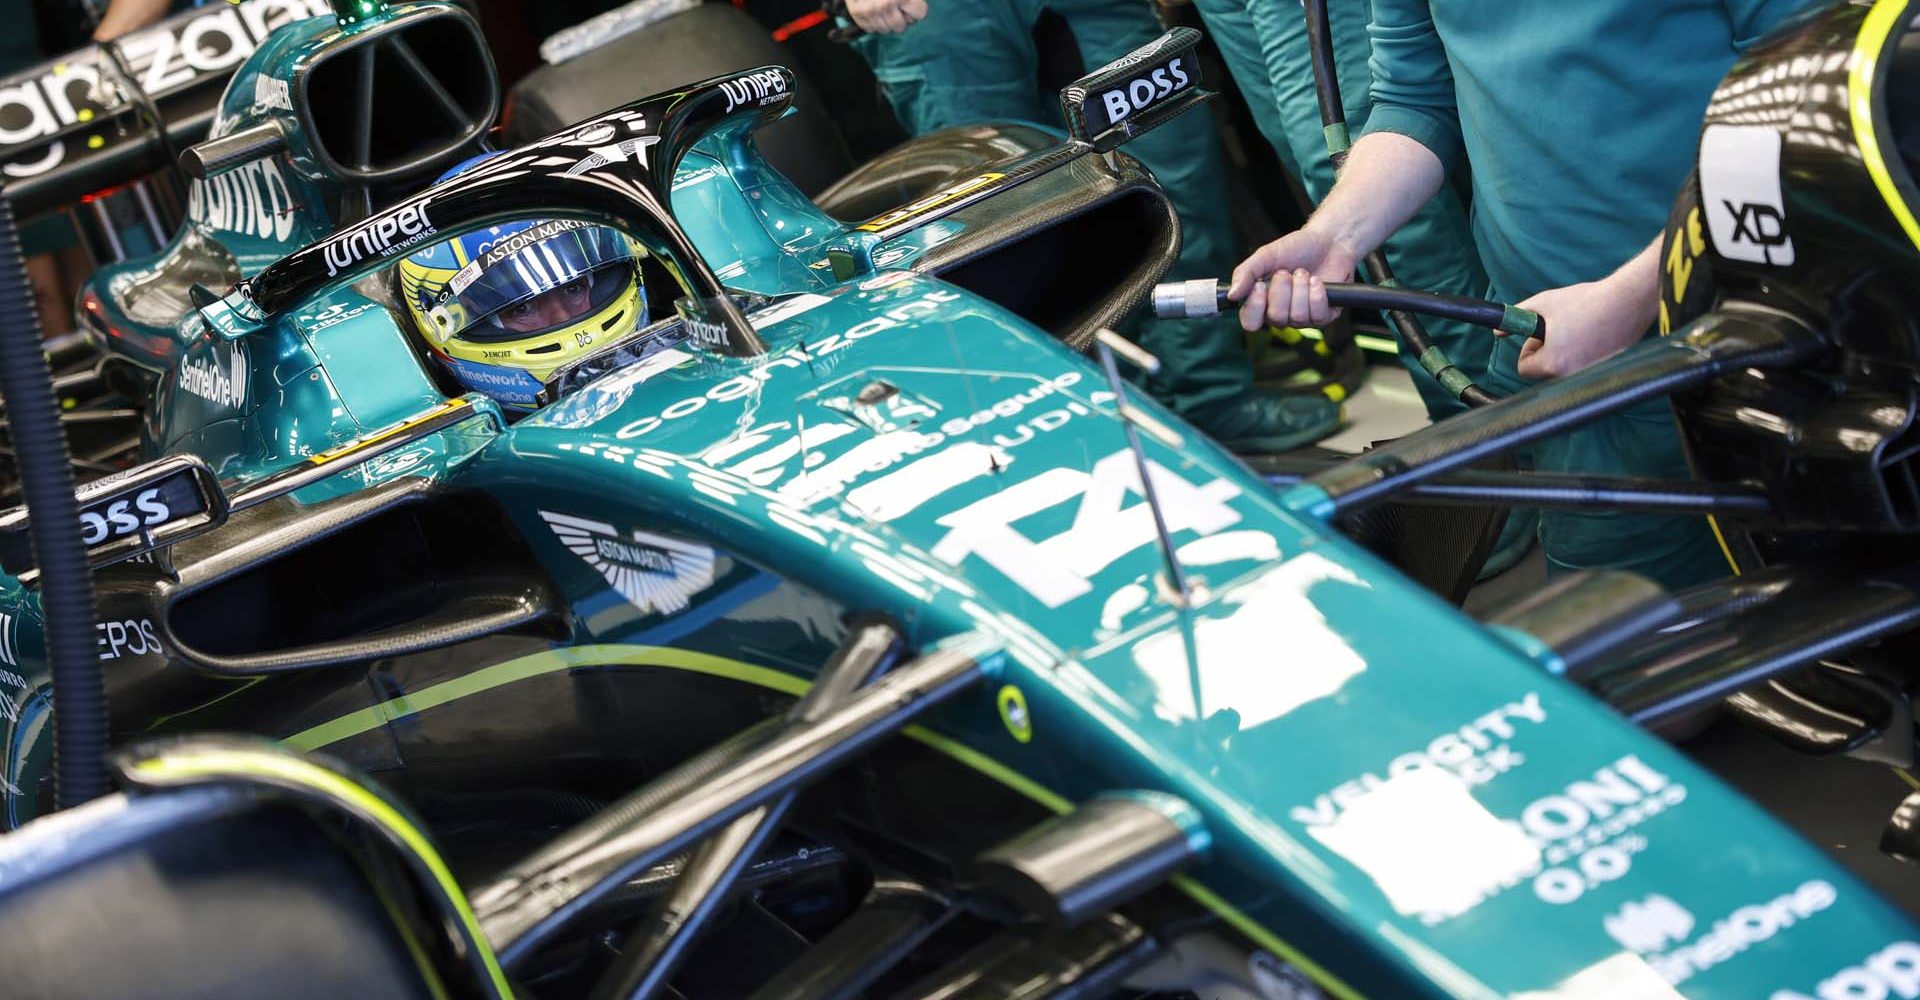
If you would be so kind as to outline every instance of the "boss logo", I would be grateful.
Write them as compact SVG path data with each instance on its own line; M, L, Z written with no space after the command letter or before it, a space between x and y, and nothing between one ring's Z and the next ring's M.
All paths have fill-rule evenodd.
M132 497L117 499L100 509L82 511L80 515L84 544L92 546L112 538L134 535L144 528L160 525L172 519L173 514L162 497L158 487L144 490Z
M1175 93L1186 89L1191 83L1187 61L1188 57L1183 55L1174 58L1148 72L1127 81L1121 85L1101 92L1099 98L1109 126L1119 122L1131 114L1140 112Z

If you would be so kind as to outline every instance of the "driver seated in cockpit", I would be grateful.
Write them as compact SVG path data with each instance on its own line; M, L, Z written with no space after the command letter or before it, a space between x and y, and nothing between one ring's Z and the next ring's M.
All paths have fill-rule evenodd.
M463 388L495 399L511 419L550 401L542 393L554 374L624 337L647 322L647 302L640 265L645 251L618 231L573 219L507 223L428 247L403 259L399 265L402 293L413 326L436 365ZM441 176L443 181L498 154L490 153L469 159Z

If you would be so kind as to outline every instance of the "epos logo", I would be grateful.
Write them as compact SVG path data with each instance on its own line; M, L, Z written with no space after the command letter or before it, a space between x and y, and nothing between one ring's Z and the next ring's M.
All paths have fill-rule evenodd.
M1143 111L1154 103L1188 87L1192 79L1186 71L1186 56L1180 56L1146 74L1127 81L1123 86L1101 92L1100 97L1110 125L1119 122L1130 114Z

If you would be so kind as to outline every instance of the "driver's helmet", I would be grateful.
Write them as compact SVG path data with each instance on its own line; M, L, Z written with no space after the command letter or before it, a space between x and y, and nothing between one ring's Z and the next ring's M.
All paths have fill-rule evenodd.
M481 230L413 253L400 262L401 289L416 329L442 368L463 387L490 397L512 412L532 409L545 382L558 369L645 323L646 303L639 261L645 252L617 230L574 220L543 220L507 224ZM499 153L486 153L463 162L441 176L443 181Z

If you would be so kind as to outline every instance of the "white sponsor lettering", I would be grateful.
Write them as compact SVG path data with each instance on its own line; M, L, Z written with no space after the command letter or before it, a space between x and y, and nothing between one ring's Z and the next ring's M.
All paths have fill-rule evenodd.
M244 406L246 392L247 360L239 341L227 343L226 357L222 360L216 347L205 356L191 356L183 362L178 382L183 390L216 405L237 408Z
M321 245L330 278L373 255L388 256L432 236L437 230L427 214L428 201L373 218Z
M1402 753L1392 758L1381 773L1366 773L1316 797L1311 805L1292 808L1290 815L1294 820L1308 826L1324 826L1335 822L1347 804L1392 778L1418 769L1441 768L1454 774L1473 787L1524 765L1526 758L1507 742L1516 736L1520 723L1543 724L1547 718L1538 693L1529 693L1519 701L1499 706L1462 726L1433 738L1423 748Z
M10 614L0 613L0 661L12 666L19 666L18 639L18 617Z
M318 313L297 317L308 333L318 333L352 319L378 307L374 302L362 302L352 306L341 303L328 305Z
M1186 56L1180 56L1144 75L1130 79L1118 86L1101 92L1100 97L1110 123L1116 124L1131 114L1143 111L1154 103L1188 87L1191 79L1187 71Z
M1651 894L1639 900L1628 902L1615 912L1605 917L1603 922L1606 932L1623 947L1640 954L1657 953L1670 945L1684 941L1692 932L1695 922L1693 915L1669 897L1661 894Z
M112 660L129 655L134 656L164 652L151 621L145 618L103 622L96 625L97 636L96 641L100 660Z
M182 390L217 406L239 409L244 406L247 386L247 359L240 342L236 340L226 343L226 358L221 358L218 346L213 348L204 356L191 356L183 361L178 381Z
M1628 832L1648 819L1685 800L1687 790L1630 754L1595 772L1592 781L1572 781L1562 793L1538 799L1523 809L1518 824L1542 848L1544 863L1550 866L1533 879L1536 897L1560 906L1574 901L1594 887L1624 877L1631 868L1632 856L1646 848L1645 838Z
M254 103L260 107L293 110L288 84L284 81L262 74L255 77Z
M280 241L288 240L292 232L297 204L277 159L269 158L244 164L205 180L192 181L188 194L188 217L195 222L218 231Z
M842 333L828 335L788 349L750 372L718 383L699 395L680 400L663 408L658 416L641 417L621 427L614 436L624 440L646 435L669 421L699 412L710 402L725 402L753 394L757 387L783 369L804 369L812 362L840 352L853 342L897 327L924 313L937 311L940 305L959 300L957 292L935 289L898 305L879 316L859 323Z
M615 143L591 147L589 153L571 166L565 173L571 177L594 170L612 163L635 161L644 166L648 164L648 148L660 141L658 136L649 135L631 138Z
M372 483L396 477L417 467L434 455L434 448L423 446L374 459L364 464L362 475L366 482Z
M1594 887L1618 880L1630 872L1633 856L1646 849L1647 841L1634 828L1686 799L1686 788L1629 754L1595 771L1592 778L1570 782L1562 791L1529 802L1516 819L1500 819L1505 839L1491 837L1483 824L1474 825L1472 834L1437 840L1450 849L1491 851L1478 870L1453 866L1449 855L1409 850L1402 837L1380 840L1402 855L1392 860L1366 856L1377 868L1414 865L1407 876L1411 887L1413 870L1427 871L1435 886L1406 892L1423 900L1419 907L1405 911L1433 927L1469 911L1486 900L1530 880L1538 898L1552 904L1572 903ZM1433 775L1455 783L1471 802L1465 778L1444 767L1408 767L1332 809L1317 800L1313 809L1295 809L1293 818L1306 824L1314 837L1350 856L1378 838L1379 831L1351 821L1348 814L1365 804L1376 809L1384 789L1406 786L1409 780ZM1525 851L1491 850L1497 842L1524 844ZM1388 813L1404 825L1406 815L1419 815L1402 809ZM1447 868L1449 878L1430 876L1436 868Z
M112 538L126 537L138 533L144 528L156 526L172 519L173 514L161 498L161 490L155 487L140 492L133 497L116 500L101 510L82 511L80 515L84 544L92 546Z
M723 81L719 84L728 100L726 112L730 113L738 108L750 105L757 107L773 103L786 94L788 89L785 74L778 70L768 69Z
M1606 931L1623 946L1640 954L1669 983L1677 986L1831 907L1837 898L1835 887L1823 880L1812 880L1771 900L1737 908L1688 942L1695 925L1693 915L1665 896L1653 895L1626 905L1605 920Z
M1899 941L1880 949L1858 964L1838 971L1820 981L1813 989L1813 996L1790 989L1778 990L1771 994L1770 1000L1884 1000L1891 997L1912 1000L1920 996L1920 942Z
M978 557L1048 607L1055 607L1092 592L1091 577L1128 553L1155 540L1151 509L1143 502L1125 506L1125 497L1142 492L1135 455L1121 450L1097 461L1090 472L1055 467L940 518L937 523L949 529L930 554L957 567L969 557ZM1239 522L1242 516L1226 503L1241 494L1239 488L1221 478L1198 486L1156 462L1147 463L1169 532L1194 531L1205 536ZM1071 527L1053 536L1036 542L1014 526L1020 520L1075 498L1080 500Z
M141 87L157 98L202 75L228 70L251 54L273 29L290 21L325 14L331 10L326 0L251 0L237 7L209 8L182 23L139 30L118 40L121 53ZM99 57L89 52L59 63L47 74L0 89L0 147L24 146L110 111L119 98L106 96L95 61ZM20 157L0 167L0 175L19 178L34 176L59 166L65 160L67 140L52 142L38 158ZM88 96L100 92L105 103Z
M1499 888L1516 884L1539 867L1540 849L1521 830L1491 813L1458 778L1443 769L1424 768L1397 775L1350 803L1334 824L1308 828L1311 837L1371 878L1395 911L1432 926L1453 915L1465 912Z
M569 231L588 228L590 224L580 220L562 219L539 223L529 228L495 240L482 242L475 247L480 257L468 267L478 266L475 276L498 265L508 258L541 242Z
M727 328L723 323L711 322L688 316L683 319L683 326L692 342L698 345L713 348L725 347L729 339Z
M1067 372L1010 395L968 417L947 419L938 430L926 432L888 425L873 428L879 432L836 457L809 458L814 463L779 490L802 507L833 498L864 477L887 470L907 458L934 450L954 438L1003 420L1023 418L1012 427L997 428L989 442L1004 464L1009 452L1092 411L1085 405L1069 398L1056 407L1029 414L1029 407L1043 400L1057 400L1062 391L1082 381L1079 372ZM818 454L818 446L853 431L847 424L809 425L803 442L793 437L728 467L728 471L766 487L787 476L789 462L801 454ZM729 442L724 453L708 460L724 461L768 439L764 434L759 441ZM1093 394L1094 403L1111 396L1104 391Z

